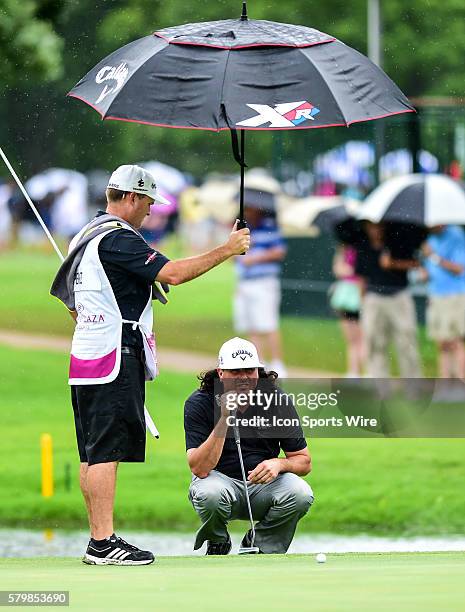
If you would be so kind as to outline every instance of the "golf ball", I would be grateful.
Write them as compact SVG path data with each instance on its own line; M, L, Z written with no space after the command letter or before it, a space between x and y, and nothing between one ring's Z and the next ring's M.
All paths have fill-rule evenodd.
M316 555L316 559L317 563L325 563L326 561L326 555L323 553L319 553Z

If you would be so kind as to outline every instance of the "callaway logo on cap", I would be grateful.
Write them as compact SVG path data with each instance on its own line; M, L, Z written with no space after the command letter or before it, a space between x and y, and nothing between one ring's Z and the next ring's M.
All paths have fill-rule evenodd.
M259 359L257 350L254 344L244 339L236 337L223 344L219 352L218 365L221 369L231 369L254 368L265 367L261 363Z
M157 203L168 206L170 202L158 193L154 177L146 170L139 166L135 165L122 165L115 170L111 176L107 187L120 190L120 191L137 193L149 196Z

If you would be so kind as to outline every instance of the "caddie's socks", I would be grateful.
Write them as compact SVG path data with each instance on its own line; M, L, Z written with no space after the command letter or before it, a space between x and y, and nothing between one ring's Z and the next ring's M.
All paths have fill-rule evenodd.
M96 540L92 537L91 540L92 544L97 548L102 548L109 544L108 543L111 539L116 537L114 533L110 536L102 540Z

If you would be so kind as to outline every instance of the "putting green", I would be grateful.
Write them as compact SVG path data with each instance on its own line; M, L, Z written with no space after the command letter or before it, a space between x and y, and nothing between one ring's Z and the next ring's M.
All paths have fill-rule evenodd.
M460 610L465 600L465 584L464 579L465 553L401 553L397 554L359 554L329 555L326 564L317 564L314 555L201 557L160 557L154 565L141 567L87 566L75 559L0 559L0 590L70 590L70 608L76 610L105 610L136 609L170 611L217 611L294 609L322 611L395 611Z

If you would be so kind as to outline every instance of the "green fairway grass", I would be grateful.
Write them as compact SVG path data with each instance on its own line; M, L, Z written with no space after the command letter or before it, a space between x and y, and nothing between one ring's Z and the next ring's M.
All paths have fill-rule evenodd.
M363 531L375 534L462 534L465 527L465 460L465 439L317 439L308 441L313 455L314 470L308 479L314 489L316 500L311 512L300 524L299 531L322 531L343 534ZM67 377L68 357L64 354L12 349L0 346L0 429L2 436L0 447L0 525L35 528L86 527L84 508L77 483L78 461ZM146 464L124 464L120 466L116 510L118 528L161 530L194 530L198 525L198 519L187 499L190 476L185 457L183 430L183 402L197 384L194 376L165 371L155 382L147 385L148 392L147 403L161 432L161 440L148 439ZM56 489L54 497L44 500L40 494L40 436L44 432L53 436ZM68 463L73 471L71 491L65 491L65 470Z
M256 610L263 611L295 609L325 611L393 612L459 611L464 609L465 591L463 576L465 553L392 554L330 555L326 564L316 564L314 555L202 557L160 557L153 565L141 567L86 566L76 559L0 559L0 590L68 590L70 597L70 610L158 610L221 611Z
M164 346L215 354L222 343L233 335L231 302L234 283L234 271L231 263L226 263L193 282L172 288L169 305L155 304L155 326L157 333L157 344ZM73 322L63 305L49 295L49 289L59 264L56 254L36 252L17 251L2 253L0 260L0 329L71 336L73 328ZM286 362L290 365L330 372L345 372L345 348L337 320L312 319L293 317L283 317L282 326ZM435 373L435 347L425 339L424 329L420 329L420 345L425 374L432 377Z

